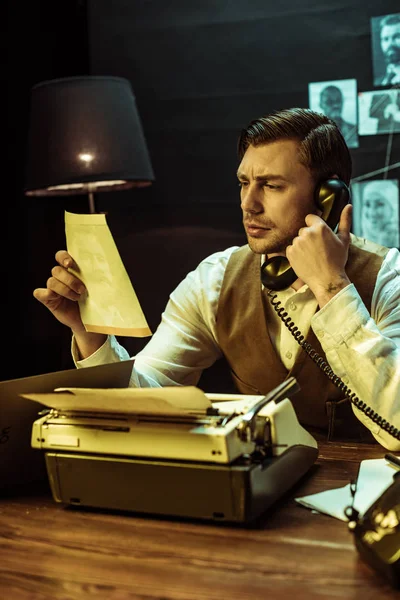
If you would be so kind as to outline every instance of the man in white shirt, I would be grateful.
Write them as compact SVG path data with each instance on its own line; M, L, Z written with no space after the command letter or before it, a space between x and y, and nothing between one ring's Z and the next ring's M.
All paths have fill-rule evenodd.
M219 252L207 258L181 282L171 296L156 333L134 360L131 381L132 386L196 385L202 372L223 355L227 359L238 390L243 393L266 393L289 375L295 376L302 389L292 399L300 421L311 430L326 431L329 438L377 439L386 449L400 449L400 277L400 257L397 249L387 249L351 235L351 204L345 205L340 191L331 207L325 203L324 189L335 181L343 192L351 177L351 155L337 125L326 116L307 109L296 108L276 112L251 122L240 134L238 176L243 217L248 245ZM129 358L127 352L114 337L86 332L81 320L77 301L85 290L83 284L67 270L75 264L72 257L62 250L56 253L57 263L45 288L35 289L34 296L48 308L60 322L71 328L73 335L73 356L77 367L90 366ZM271 261L283 261L283 272L289 265L294 270L288 288L271 293L260 281ZM303 336L307 338L309 357L300 348ZM286 320L289 316L297 327L284 325L278 313ZM319 367L313 347L321 356Z

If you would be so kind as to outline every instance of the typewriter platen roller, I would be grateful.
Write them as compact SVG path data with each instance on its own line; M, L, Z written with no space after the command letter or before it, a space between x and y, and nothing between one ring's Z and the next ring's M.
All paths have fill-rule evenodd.
M244 523L251 522L262 514L295 484L313 465L318 455L317 442L298 422L290 398L300 388L294 378L290 378L265 396L251 396L206 394L211 406L200 414L161 415L153 414L92 413L83 411L51 410L33 423L32 446L45 452L46 466L54 500L69 505L192 518Z

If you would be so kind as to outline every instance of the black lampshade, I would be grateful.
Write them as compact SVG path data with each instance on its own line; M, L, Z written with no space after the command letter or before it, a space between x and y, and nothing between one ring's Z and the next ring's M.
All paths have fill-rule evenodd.
M31 91L30 121L27 148L27 164L24 194L33 196L81 194L85 193L125 189L149 185L155 179L133 92L129 81L123 78L103 76L84 76L45 81L34 86Z

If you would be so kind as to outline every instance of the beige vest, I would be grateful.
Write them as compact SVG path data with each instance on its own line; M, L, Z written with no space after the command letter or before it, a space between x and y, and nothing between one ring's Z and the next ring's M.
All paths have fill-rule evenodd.
M329 439L337 438L371 442L374 438L354 415L349 402L340 389L333 384L304 351L299 352L292 369L288 372L276 352L269 336L263 302L270 302L260 285L260 256L253 253L247 245L232 254L227 266L222 286L217 314L216 330L218 342L229 365L233 379L241 394L266 394L288 377L295 377L301 388L291 399L299 420L307 429L327 432ZM346 269L349 279L353 282L369 312L377 275L388 249L353 237ZM325 355L311 327L306 339L316 351L326 361Z

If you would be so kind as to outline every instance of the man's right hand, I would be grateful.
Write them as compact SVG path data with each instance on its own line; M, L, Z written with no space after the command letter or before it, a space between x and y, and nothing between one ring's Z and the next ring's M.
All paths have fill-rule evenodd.
M73 332L79 332L86 331L81 319L78 302L86 292L86 288L82 281L68 271L68 267L78 271L78 268L72 257L68 254L66 250L61 250L56 253L55 257L58 264L52 268L51 276L47 281L46 288L38 288L33 291L34 297L46 306L61 323L71 328Z
M54 266L51 272L51 276L47 281L46 288L38 288L33 291L34 297L48 308L53 314L59 322L71 328L80 354L81 358L85 358L89 356L99 348L106 341L106 335L86 332L80 314L78 300L84 297L87 291L85 286L80 279L67 270L71 268L75 271L79 273L79 268L73 259L66 250L61 250L56 253L55 257L58 264Z

